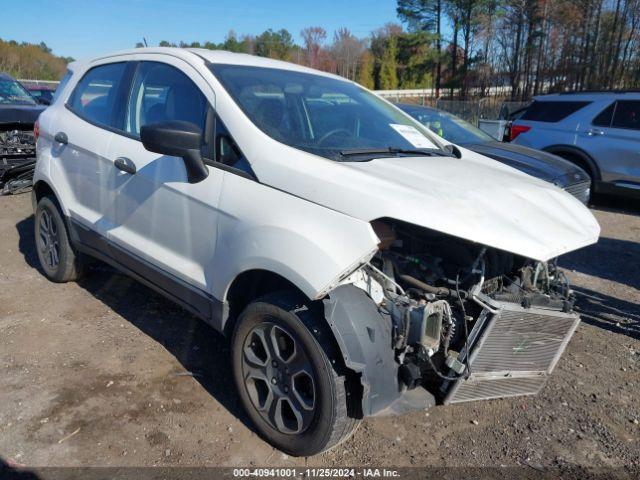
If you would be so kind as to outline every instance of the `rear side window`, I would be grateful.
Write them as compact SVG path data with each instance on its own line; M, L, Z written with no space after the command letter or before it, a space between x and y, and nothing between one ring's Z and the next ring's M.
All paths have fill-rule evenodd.
M189 77L176 68L166 64L157 62L141 62L137 69L127 109L125 131L137 139L140 134L140 129L143 125L174 120L180 120L195 123L204 133L208 103L204 95Z
M627 129L640 130L640 101L624 100L617 102L611 126L614 128L622 128Z
M66 86L71 78L73 74L70 70L67 70L64 76L59 83L54 93L52 98L51 103L55 103Z
M560 121L589 104L591 102L571 101L534 101L523 114L521 118L523 120L527 120L543 122L556 122Z
M595 126L606 127L610 127L613 116L615 109L616 104L617 103L613 102L593 119L592 124Z
M117 121L119 114L119 109L122 105L122 84L125 74L126 62L103 65L93 68L87 72L77 85L70 100L70 108L79 116L91 122L101 125L117 128Z

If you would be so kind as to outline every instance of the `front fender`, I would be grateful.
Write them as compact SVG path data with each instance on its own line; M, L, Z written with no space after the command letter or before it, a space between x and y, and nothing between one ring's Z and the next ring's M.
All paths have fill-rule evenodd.
M238 274L250 270L265 270L276 273L292 282L310 299L320 299L345 276L372 257L377 249L378 239L369 223L229 172L225 177L219 205L220 216L215 257L212 263L213 293L219 299L225 299L229 287Z

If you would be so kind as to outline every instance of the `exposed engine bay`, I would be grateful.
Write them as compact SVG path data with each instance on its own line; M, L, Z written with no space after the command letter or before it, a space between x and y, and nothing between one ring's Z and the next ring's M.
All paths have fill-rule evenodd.
M32 124L30 127L23 124L2 124L0 127L0 190L4 193L15 193L27 189L31 186L35 167L36 145Z
M445 403L537 393L550 373L579 322L579 317L572 312L574 299L566 276L558 269L555 261L541 262L399 221L382 219L371 223L380 240L379 250L369 263L346 280L366 291L381 309L387 312L392 323L392 339L398 370L399 385L408 391L421 386Z

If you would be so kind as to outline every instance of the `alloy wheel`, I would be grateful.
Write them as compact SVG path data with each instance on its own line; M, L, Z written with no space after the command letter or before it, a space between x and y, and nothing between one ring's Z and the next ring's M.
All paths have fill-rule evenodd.
M60 257L59 234L57 226L51 214L47 209L43 209L40 214L39 223L38 247L42 255L42 257L50 269L55 270L60 262Z
M266 321L255 326L245 338L242 355L242 368L245 386L252 403L263 419L274 428L284 434L298 434L304 432L310 425L314 417L316 406L316 395L314 375L311 363L306 353L294 335L275 323Z

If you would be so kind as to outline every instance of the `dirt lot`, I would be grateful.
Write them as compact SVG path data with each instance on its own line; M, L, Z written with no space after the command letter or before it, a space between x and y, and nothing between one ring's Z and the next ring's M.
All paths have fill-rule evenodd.
M534 469L566 465L597 466L640 466L640 209L636 205L623 213L624 201L594 210L604 230L599 244L568 256L563 261L580 295L578 304L584 319L548 385L540 396L440 407L395 418L367 419L349 441L328 453L311 458L290 458L270 447L254 433L241 409L231 381L228 347L223 337L159 295L105 266L97 266L82 283L52 284L38 270L32 235L33 222L29 195L0 198L0 457L31 466L69 466L82 465L127 466L167 465L212 466L364 465L387 466L496 466L528 465Z

